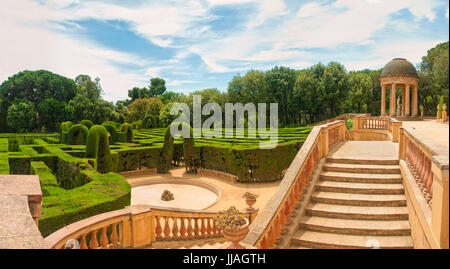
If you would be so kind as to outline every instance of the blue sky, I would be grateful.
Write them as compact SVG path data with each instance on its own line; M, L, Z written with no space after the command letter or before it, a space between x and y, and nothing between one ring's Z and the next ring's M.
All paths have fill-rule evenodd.
M447 0L345 0L329 1L259 0L224 0L154 1L134 0L130 1L72 0L2 0L0 34L3 40L0 44L0 82L23 69L33 70L44 69L72 78L80 74L87 74L93 78L100 77L105 99L112 101L127 98L127 91L135 86L142 87L148 85L149 79L155 76L165 78L168 90L187 93L207 88L226 90L228 82L237 74L244 75L249 69L267 70L279 64L300 70L319 62L337 61L344 64L347 70L378 69L394 57L404 57L416 65L430 48L449 39L449 7Z

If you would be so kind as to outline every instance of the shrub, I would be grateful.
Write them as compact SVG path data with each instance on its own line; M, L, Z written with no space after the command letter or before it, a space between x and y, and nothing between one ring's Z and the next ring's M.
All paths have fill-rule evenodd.
M151 115L147 115L142 122L142 128L154 128L158 127L156 126L157 122L156 123L155 117L154 117Z
M126 179L117 174L111 173L105 175L93 174L89 174L88 171L81 171L86 176L90 176L90 182L79 187L67 190L62 188L55 182L55 178L48 167L43 162L32 162L33 173L39 176L41 187L43 193L42 208L42 216L39 220L38 228L44 237L59 229L67 225L95 215L123 208L130 205L131 189Z
M79 123L85 126L89 129L94 125L92 121L88 120L83 120Z
M70 121L65 121L67 122L62 122L60 126L60 143L65 144L67 143L67 134L70 129L73 125L74 124Z
M67 133L66 143L70 145L82 145L86 144L86 141L89 130L85 125L80 124L76 124L69 128L71 129Z
M133 138L133 129L128 123L124 123L121 127L121 130L124 134L125 132L126 138L126 142L132 142Z
M171 168L174 150L174 146L173 143L174 139L172 135L171 134L170 129L171 125L169 125L166 129L164 137L164 142L161 154L159 165L157 168L158 172L164 174L164 173L168 173L169 169ZM173 123L176 124L180 124L178 123Z
M95 125L91 127L87 140L86 151L86 157L91 158L95 158L95 169L99 172L103 174L113 171L117 170L117 157L112 157L109 146L108 133L105 127L101 125ZM116 161L116 163L113 162Z
M124 142L126 142L126 138L124 133L118 131L114 125L105 122L105 123L102 124L110 134L111 136L111 143Z
M190 132L190 134L189 138L183 138L183 157L185 164L187 174L188 173L197 173L197 171L200 166L200 149L202 148L197 148L195 147L195 143L193 135L193 130L191 126L184 122L180 124L183 125L189 128Z
M19 150L19 141L17 137L11 137L13 138L8 138L8 151L11 152L18 152Z
M135 121L131 123L131 127L136 130L141 129L142 127L142 120L137 120L139 121Z

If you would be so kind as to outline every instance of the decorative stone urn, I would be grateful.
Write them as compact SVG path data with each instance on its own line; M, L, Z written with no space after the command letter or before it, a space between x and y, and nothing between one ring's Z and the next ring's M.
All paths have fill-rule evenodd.
M247 192L245 194L244 192L243 198L245 198L246 203L249 207L246 210L250 212L253 212L255 210L252 206L256 203L256 199L258 196L254 194Z
M245 238L249 231L249 220L242 216L241 212L232 205L228 210L220 211L218 216L215 219L215 223L216 221L218 227L222 232L225 238L232 242L226 249L244 249L246 248L238 243Z
M228 249L245 249L245 247L239 244L240 241L244 239L247 235L249 231L249 223L248 219L245 218L246 223L240 227L235 229L225 229L223 230L223 234L225 238L232 242L227 248Z

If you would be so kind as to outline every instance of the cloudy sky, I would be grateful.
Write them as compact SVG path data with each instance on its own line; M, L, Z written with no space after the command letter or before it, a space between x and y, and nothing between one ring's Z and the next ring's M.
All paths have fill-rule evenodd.
M217 88L225 91L228 83L237 73L244 74L251 69L266 70L278 65L302 69L319 62L337 61L345 65L347 70L378 69L394 57L404 57L414 64L418 63L427 50L449 39L449 5L447 0L339 0L335 1L267 0L193 0L187 1L103 0L2 0L0 11L0 83L19 71L45 69L72 78L80 74L87 74L93 78L100 77L105 99L113 101L126 98L128 89L146 86L151 77L163 77L169 90L186 93L206 88Z

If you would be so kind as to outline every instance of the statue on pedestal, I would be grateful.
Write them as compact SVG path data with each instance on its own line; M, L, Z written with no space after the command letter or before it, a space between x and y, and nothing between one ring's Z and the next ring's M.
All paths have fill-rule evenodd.
M399 116L401 115L401 108L400 101L400 97L398 97L397 100L397 106L396 115Z

